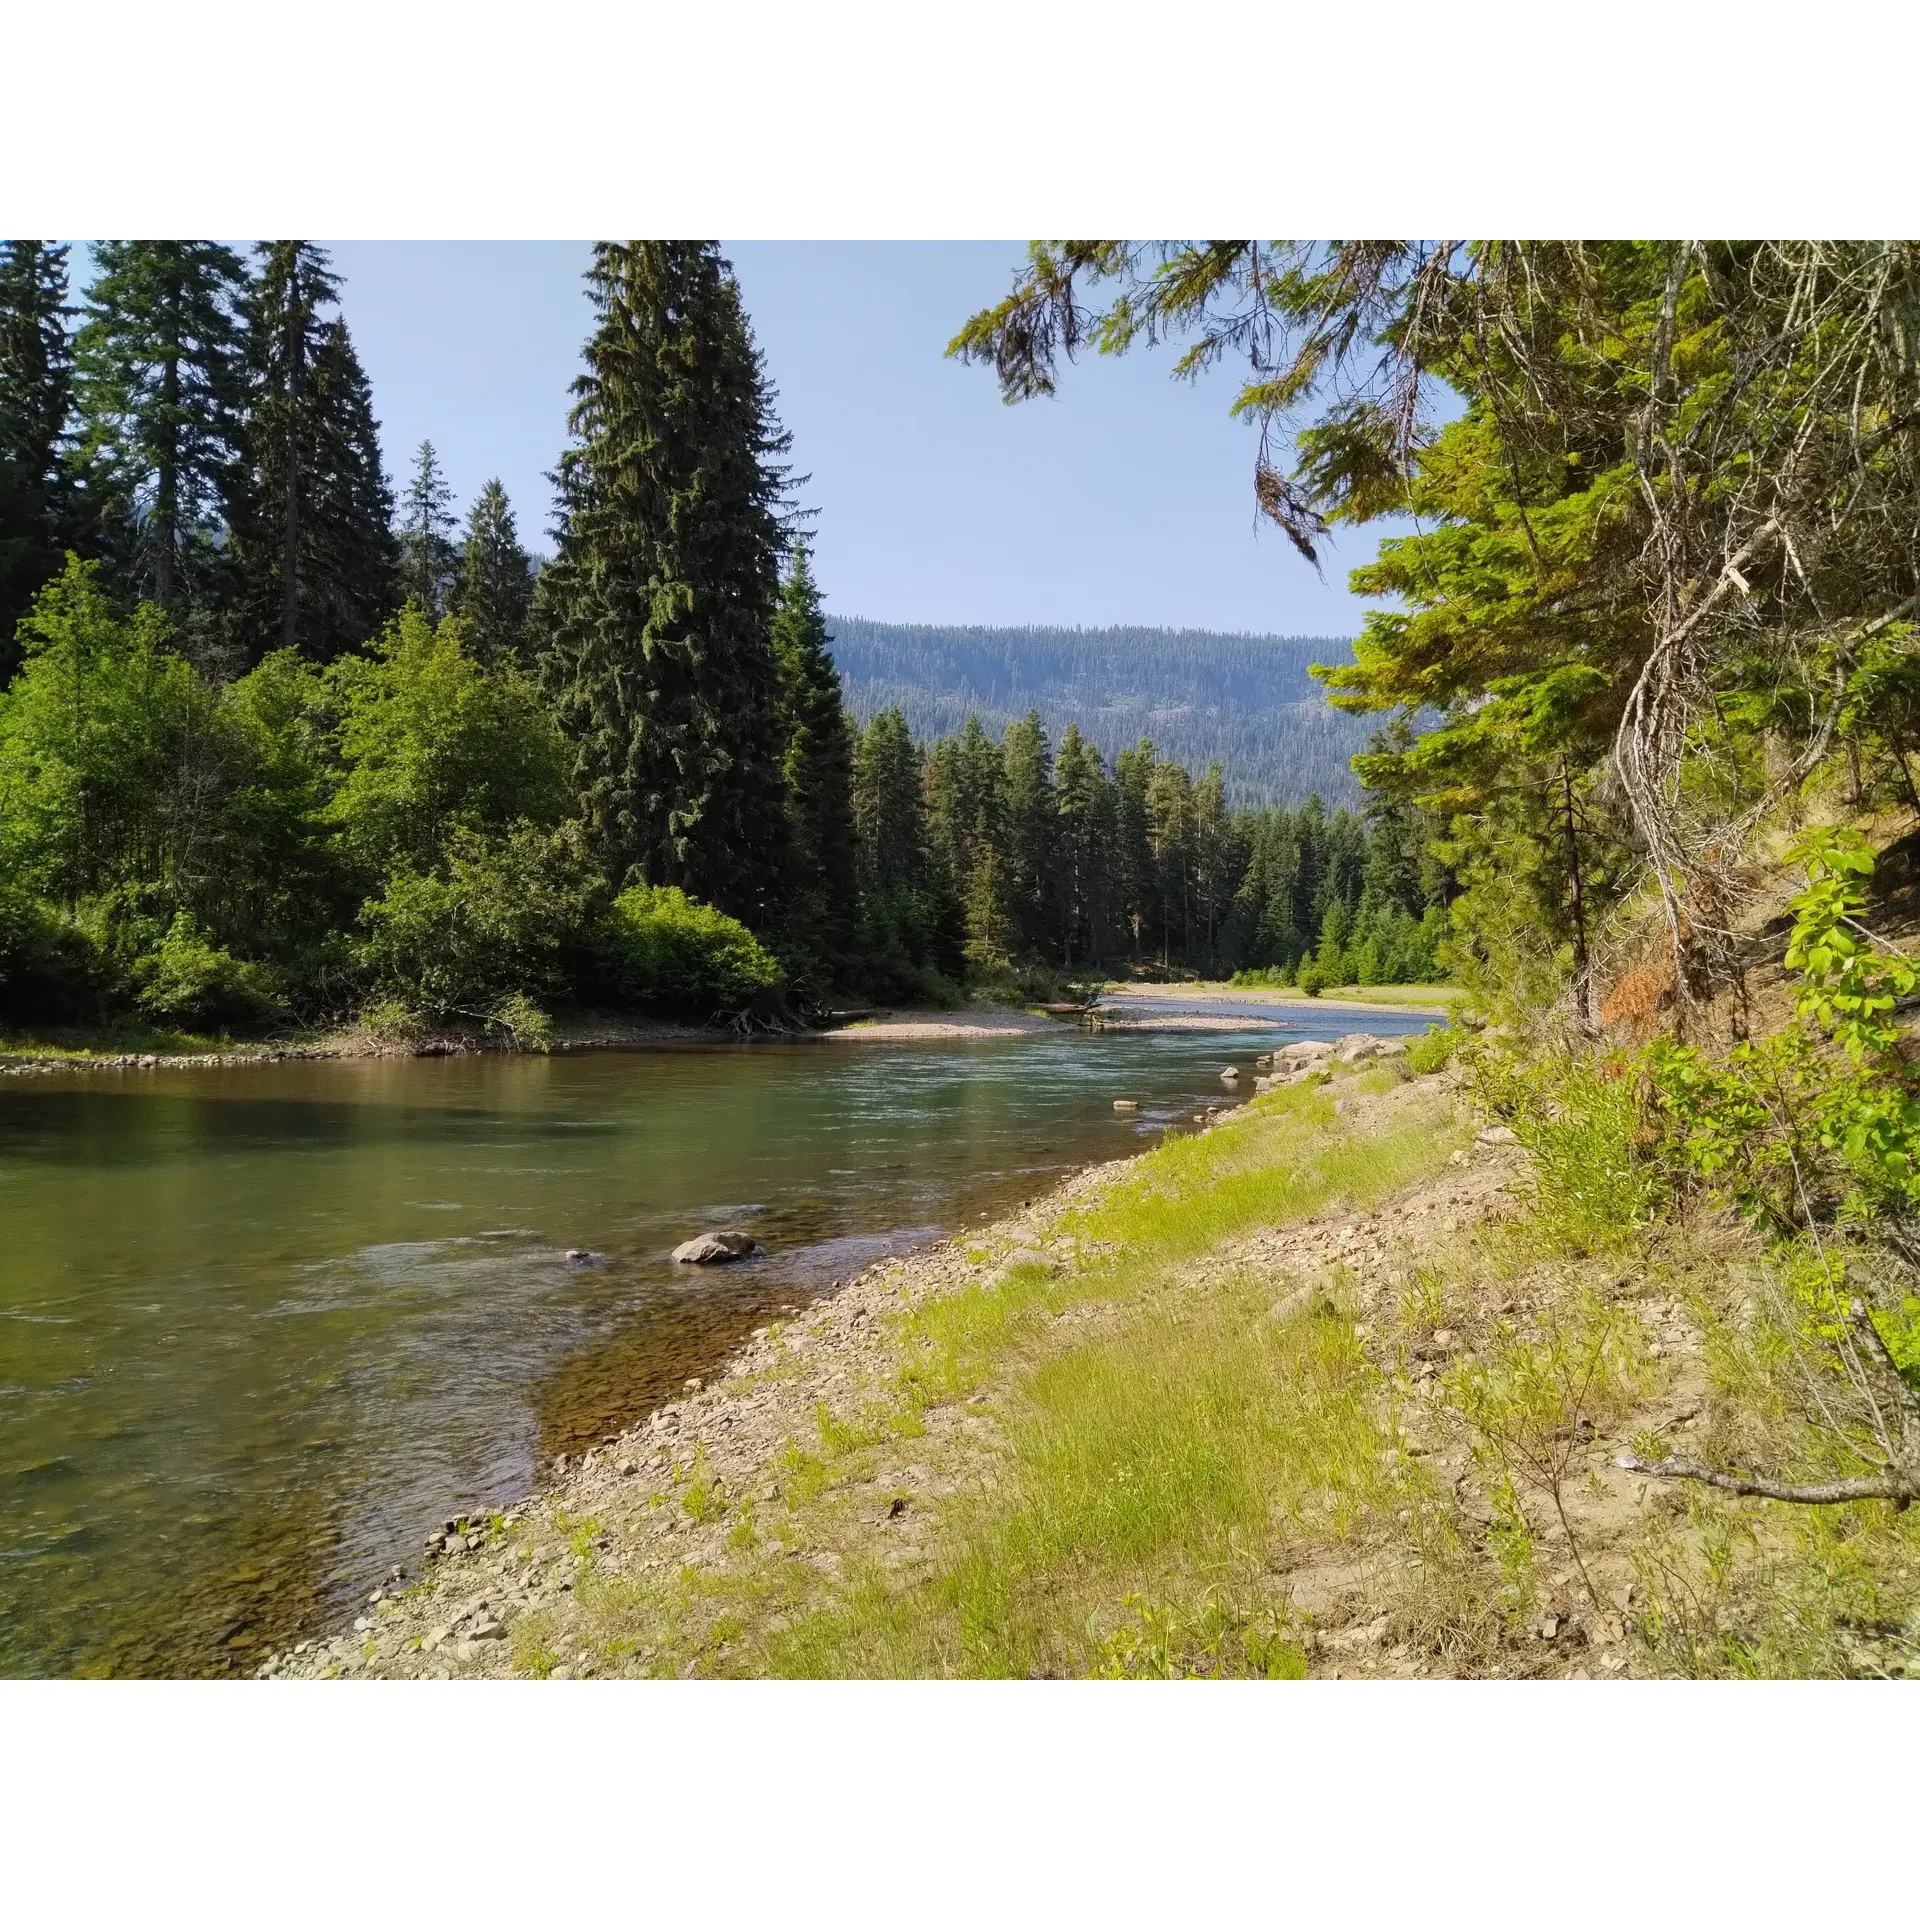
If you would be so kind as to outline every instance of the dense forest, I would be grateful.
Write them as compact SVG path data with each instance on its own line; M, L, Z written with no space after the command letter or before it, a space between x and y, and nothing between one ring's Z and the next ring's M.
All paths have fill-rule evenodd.
M0 611L7 645L0 705L0 1013L11 1023L131 1020L198 1028L361 1018L392 1032L463 1022L536 1043L566 1005L793 1019L846 996L949 999L972 987L1019 994L1119 963L1216 974L1252 966L1317 984L1430 976L1445 885L1405 807L1234 810L1218 764L1199 777L1143 739L1103 755L1070 723L1054 747L1037 710L988 733L978 716L924 744L898 708L851 719L784 466L788 446L730 269L710 244L601 245L587 279L593 318L560 463L556 552L536 570L497 481L459 519L430 443L396 496L326 254L308 242L265 242L250 259L202 241L109 243L76 313L61 246L12 241L0 256ZM1273 673L1244 641L1214 660L1216 679Z
M944 627L876 622L836 613L830 620L833 657L844 679L850 709L861 722L897 706L915 733L930 738L959 734L973 714L997 737L1032 707L1056 739L1071 725L1110 761L1148 734L1167 756L1195 768L1220 762L1232 806L1297 805L1313 792L1334 803L1356 801L1360 791L1349 762L1368 743L1368 725L1331 708L1310 673L1314 664L1350 664L1352 644L1338 639L1127 627L1098 629Z

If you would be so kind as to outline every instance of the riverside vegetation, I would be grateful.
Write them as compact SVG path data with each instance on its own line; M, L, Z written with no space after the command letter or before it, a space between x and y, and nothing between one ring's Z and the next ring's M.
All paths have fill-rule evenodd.
M1404 810L1229 809L1218 765L1197 778L1140 740L1110 765L1069 724L1055 751L1037 715L921 745L894 709L852 726L782 459L789 446L729 268L710 244L602 245L587 279L595 319L560 465L556 553L536 569L497 482L482 490L461 533L430 443L397 501L382 471L371 405L324 252L306 241L263 243L252 267L215 242L109 243L70 336L65 248L16 240L0 259L0 1023L145 1051L219 1033L281 1033L351 1021L395 1045L446 1032L541 1047L556 1016L594 1010L789 1025L847 997L952 1005L970 992L1059 999L1060 975L1135 965L1221 976L1244 965L1379 981L1433 978L1446 884Z
M721 1379L565 1469L553 1496L440 1533L420 1585L373 1599L350 1635L269 1663L274 1672L1249 1674L1361 1672L1906 1675L1920 1670L1920 1089L1913 1036L1920 580L1920 248L1896 242L1258 242L1037 244L1009 296L965 325L952 351L991 367L1010 401L1050 391L1075 353L1184 338L1183 372L1246 354L1258 507L1310 558L1334 524L1414 512L1354 583L1385 602L1325 682L1335 705L1382 721L1354 770L1373 796L1368 854L1399 886L1393 971L1447 973L1479 1015L1399 1057L1314 1068L1125 1168L1087 1175L1001 1229L887 1264L758 1343ZM653 480L595 467L638 442L602 430L646 388L665 312L730 297L711 255L634 247L597 256L603 333L590 348L538 684L570 749L567 817L607 884L677 887L776 942L807 921L770 833L810 762L708 765L691 815L661 771L712 682L741 713L782 710L732 614L685 656L650 632L646 660L698 661L627 708L633 582L663 563L627 507ZM1034 816L1058 823L1046 871L1075 900L1074 783L1036 736L914 748L903 720L870 724L860 952L897 982L957 951L983 981L1026 951ZM1153 843L1154 909L1110 916L1142 961L1223 966L1219 932L1260 862L1206 893L1198 829ZM1278 828L1291 947L1229 961L1296 985L1362 979L1353 899L1300 914L1300 815ZM732 473L743 516L779 532L767 466ZM957 823L970 858L929 893L919 860ZM1101 943L1063 906L1053 952L1075 967ZM737 413L755 461L781 451L764 405ZM882 866L878 821L926 821ZM738 398L759 376L737 352L720 386ZM903 806L881 806L875 728ZM421 885L457 887L463 841ZM1147 767L1163 796L1206 786ZM713 365L678 337L673 367Z

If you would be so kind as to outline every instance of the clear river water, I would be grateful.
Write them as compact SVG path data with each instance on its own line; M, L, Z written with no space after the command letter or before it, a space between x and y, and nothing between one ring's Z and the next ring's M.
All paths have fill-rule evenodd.
M422 1534L450 1511L502 1504L532 1491L542 1465L620 1429L722 1365L752 1330L919 1235L962 1229L1049 1186L1071 1167L1131 1152L1221 1093L1218 1071L1284 1039L1421 1030L1427 1018L1296 1005L1268 1014L1287 1033L1080 1033L961 1043L758 1043L539 1057L498 1055L47 1076L0 1081L0 1675L247 1673L275 1646L335 1624L394 1562L415 1570ZM675 1268L667 1252L689 1234L728 1222L747 1226L768 1252L731 1268Z

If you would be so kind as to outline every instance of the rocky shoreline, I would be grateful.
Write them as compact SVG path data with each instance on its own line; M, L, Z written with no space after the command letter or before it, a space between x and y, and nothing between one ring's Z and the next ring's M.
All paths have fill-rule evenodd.
M818 1445L817 1429L857 1421L875 1386L900 1362L891 1317L992 1278L1015 1261L1071 1262L1079 1252L1066 1220L1102 1188L1131 1175L1140 1155L1078 1171L1045 1196L992 1224L879 1262L798 1315L763 1326L718 1377L688 1381L685 1396L575 1458L553 1461L540 1492L509 1506L453 1514L421 1544L418 1567L401 1567L367 1595L350 1627L275 1654L258 1669L259 1678L576 1678L634 1669L608 1665L576 1599L577 1584L695 1580L725 1563L729 1530L741 1513L776 1513L797 1446ZM1403 1233L1466 1226L1502 1208L1513 1171L1509 1143L1489 1134L1444 1177L1411 1190L1380 1210L1259 1236L1291 1268L1340 1261L1371 1274ZM960 1484L946 1463L992 1446L980 1404L930 1406L925 1441L892 1450L865 1517L893 1557L923 1552L935 1527L934 1504ZM1299 1061L1296 1072L1361 1067L1395 1045L1360 1035ZM1208 1125L1230 1125L1253 1112L1240 1104L1193 1115ZM1433 1081L1402 1083L1400 1095L1429 1101L1443 1090ZM532 1662L528 1630L538 1615L543 1632Z
M270 1656L256 1678L477 1678L510 1676L514 1626L529 1613L565 1602L587 1566L603 1578L715 1564L725 1531L687 1513L685 1493L696 1470L717 1485L773 1499L771 1477L789 1440L818 1421L817 1407L840 1419L854 1414L863 1384L894 1357L884 1316L980 1281L983 1244L1035 1254L1065 1214L1135 1165L1136 1156L1080 1170L1003 1222L880 1261L802 1312L759 1328L720 1376L687 1382L685 1396L575 1458L552 1461L540 1492L512 1505L452 1514L422 1542L418 1571L403 1565L368 1594L350 1627ZM547 1678L590 1677L596 1666L591 1658L560 1663ZM925 1517L890 1499L888 1519L912 1532ZM963 1410L935 1408L929 1426L959 1424Z

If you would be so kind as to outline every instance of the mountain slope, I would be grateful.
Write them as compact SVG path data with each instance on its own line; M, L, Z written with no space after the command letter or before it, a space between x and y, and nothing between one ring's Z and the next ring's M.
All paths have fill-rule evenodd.
M1332 711L1307 670L1315 662L1341 663L1351 659L1351 643L1340 639L1125 627L1099 629L943 627L829 616L834 658L846 684L849 708L861 720L898 705L915 734L927 740L959 731L972 711L995 737L1030 707L1038 708L1053 742L1074 722L1107 758L1147 735L1163 757L1183 762L1197 775L1217 759L1235 803L1297 803L1316 790L1332 803L1357 799L1349 758L1364 747L1375 723Z

